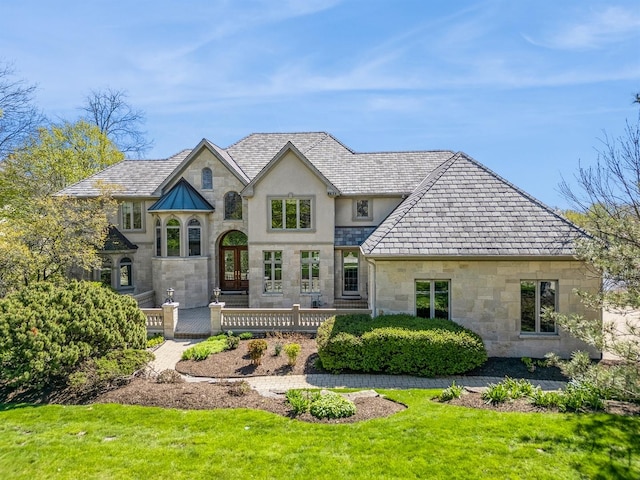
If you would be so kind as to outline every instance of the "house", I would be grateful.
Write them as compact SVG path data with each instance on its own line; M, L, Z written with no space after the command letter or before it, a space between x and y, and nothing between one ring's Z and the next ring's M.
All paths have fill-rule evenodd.
M584 312L573 289L597 290L600 284L574 256L573 242L584 233L552 210L463 153L450 151L355 153L328 133L252 134L224 149L204 139L194 148L162 160L125 160L65 189L62 193L83 198L100 195L99 183L118 184L119 214L104 250L103 280L122 292L135 293L154 290L158 305L169 286L183 309L207 305L214 287L220 286L224 294L243 294L249 307L340 306L347 302L368 306L375 314L405 312L425 317L447 317L481 334L491 356L541 356L550 351L565 355L587 347L540 316L546 306L565 312Z

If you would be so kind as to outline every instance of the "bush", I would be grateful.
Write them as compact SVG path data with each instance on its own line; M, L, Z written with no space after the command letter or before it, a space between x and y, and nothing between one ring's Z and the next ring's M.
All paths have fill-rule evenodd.
M249 383L243 380L238 382L234 382L230 386L228 391L229 395L236 396L245 396L251 391L251 387Z
M250 340L248 344L248 349L249 355L254 365L260 365L262 358L268 347L266 340L260 339Z
M444 402L459 398L462 394L464 389L462 386L457 385L454 380L451 385L451 386L444 389L437 398L439 400Z
M301 351L301 345L294 343L284 345L284 351L288 358L288 365L293 366L296 364L298 356Z
M396 315L385 315L374 318L361 314L339 316L330 318L319 327L317 335L318 354L324 368L332 372L346 370L427 376L459 374L477 367L486 361L487 355L482 339L475 333L451 321L442 319L433 319L427 320L404 314Z
M56 383L67 383L68 377L89 359L99 359L114 350L141 349L146 348L146 318L133 298L120 295L98 283L74 281L59 285L44 282L31 285L0 300L0 382L11 388L21 387L32 390L39 390L45 385Z
M213 354L222 352L228 348L228 338L234 338L232 337L228 337L223 334L210 337L203 341L184 351L182 355L182 360L189 360L200 361L204 360Z
M517 380L508 377L498 384L490 384L487 389L482 394L482 398L489 403L501 403L506 401L525 397L526 398L532 397L536 391L536 389L528 380L522 379Z
M142 368L150 361L154 358L153 354L146 350L134 349L124 349L126 350L112 351L102 357L94 359L88 359L79 366L77 370L69 375L67 382L70 387L80 393L87 393L99 390L118 383L129 377Z
M294 414L298 415L309 412L316 418L341 418L351 416L356 413L356 407L353 402L334 392L328 391L318 392L314 392L307 390L295 390L286 391L286 399L291 406Z
M250 332L244 332L240 334L239 335L240 340L249 340L253 338L253 334Z
M240 342L240 338L235 336L228 336L226 339L226 350L234 350L238 348Z
M162 334L157 333L147 338L147 341L146 348L151 349L160 346L165 340Z
M313 401L310 406L309 411L313 416L320 419L324 418L328 418L332 419L348 417L354 415L356 412L356 407L353 402L334 392L323 392L317 400Z

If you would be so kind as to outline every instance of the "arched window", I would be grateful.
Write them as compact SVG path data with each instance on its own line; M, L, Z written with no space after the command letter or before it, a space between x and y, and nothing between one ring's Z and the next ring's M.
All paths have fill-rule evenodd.
M167 247L167 256L180 256L180 222L174 218L167 221L166 227Z
M189 256L201 256L201 226L200 222L196 219L191 219L188 224L188 238Z
M242 220L242 198L238 193L234 191L230 191L225 194L224 200L224 204L225 220Z
M130 258L126 257L120 260L120 265L119 272L120 284L119 282L120 287L132 287L133 285L132 266L132 262Z
M162 252L161 247L161 241L162 235L161 228L161 224L160 219L156 220L155 228L156 242L156 251L155 255L157 256L161 256Z
M212 172L211 168L206 167L202 169L202 189L205 190L209 190L213 189Z

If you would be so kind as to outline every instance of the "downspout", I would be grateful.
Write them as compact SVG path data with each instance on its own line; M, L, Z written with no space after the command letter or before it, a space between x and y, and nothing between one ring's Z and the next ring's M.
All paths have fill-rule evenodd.
M369 297L371 305L372 315L374 318L377 316L376 297L377 286L376 277L376 267L375 260L370 260L369 258L365 257L366 262L370 265L371 270L372 274L371 276L372 280L369 287L370 293Z

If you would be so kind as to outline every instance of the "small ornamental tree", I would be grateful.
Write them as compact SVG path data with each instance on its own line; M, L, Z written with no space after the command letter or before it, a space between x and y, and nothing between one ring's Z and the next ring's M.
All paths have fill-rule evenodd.
M133 298L120 295L98 283L73 281L60 285L45 282L33 284L7 296L0 301L0 383L13 388L21 387L30 390L39 390L45 385L64 381L84 362L90 359L99 359L116 350L133 349L144 349L146 344L145 316Z

